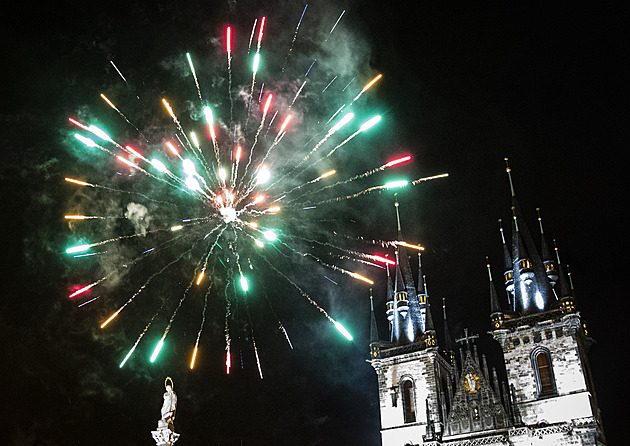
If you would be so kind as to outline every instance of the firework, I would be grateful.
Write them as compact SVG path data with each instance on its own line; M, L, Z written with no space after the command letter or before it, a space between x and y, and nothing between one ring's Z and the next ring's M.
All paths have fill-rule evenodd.
M320 204L361 197L369 193L410 186L446 175L376 184L333 199L327 192L412 160L409 154L359 174L317 165L334 161L334 156L353 144L354 139L370 138L368 131L387 118L361 109L361 98L383 81L382 74L356 73L351 79L338 75L325 79L316 58L302 66L291 66L291 58L307 8L303 8L280 71L286 79L293 73L293 81L257 80L269 75L273 58L262 45L268 17L254 20L246 55L239 53L235 28L227 26L224 35L227 58L227 91L209 87L202 71L197 72L190 52L181 57L187 61L187 79L201 104L182 107L190 99L169 91L169 98L152 98L151 107L161 112L162 134L156 137L156 129L142 133L123 112L125 99L117 96L117 105L103 92L99 97L120 117L137 131L133 141L95 125L68 118L74 129L73 142L100 162L105 156L112 160L109 185L100 164L80 177L99 176L97 182L65 177L66 184L100 190L83 190L76 195L95 192L120 202L125 209L90 213L90 200L83 200L85 210L75 206L64 217L73 233L71 246L64 251L73 258L88 256L104 259L102 278L86 280L69 290L68 298L86 300L80 306L98 299L90 295L96 287L105 297L98 302L114 307L99 328L107 330L130 320L125 311L130 305L142 305L154 313L121 362L120 369L131 360L146 333L155 340L148 361L154 364L165 348L172 327L182 305L201 305L199 318L192 322L199 328L195 342L188 347L191 371L200 359L202 336L209 300L225 299L224 341L225 349L225 373L230 374L239 344L232 344L232 325L247 326L259 375L263 379L263 369L250 318L250 305L265 305L293 350L289 335L265 293L265 277L270 274L281 279L318 311L350 342L354 337L299 285L304 273L298 263L309 261L339 277L325 279L342 287L345 279L371 285L375 283L364 270L395 263L387 257L341 246L349 240L316 221L305 220L304 211L316 209ZM309 116L303 103L333 90L345 104L332 104L324 116ZM252 75L250 85L233 85L232 72L237 66ZM134 233L111 233L113 226L103 224L125 218L134 228ZM232 309L237 302L247 315L247 321L235 319ZM124 283L129 295L114 293L109 283ZM422 250L422 246L398 242L380 242L383 246L395 248L396 244ZM351 92L354 79L368 80L360 91ZM345 11L341 12L322 43L338 28ZM158 308L150 307L147 295L160 297ZM340 260L352 262L357 268L338 265ZM131 212L139 206L132 199L142 202L140 215ZM129 82L111 62L121 80ZM169 350L178 355L174 341ZM363 124L356 124L355 115L360 116ZM107 251L93 249L107 244ZM319 125L304 126L306 120Z

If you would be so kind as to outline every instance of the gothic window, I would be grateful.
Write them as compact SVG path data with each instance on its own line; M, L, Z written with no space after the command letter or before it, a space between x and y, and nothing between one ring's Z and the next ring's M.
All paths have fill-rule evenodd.
M550 352L545 348L541 347L532 351L532 363L536 380L537 394L538 397L545 397L557 394L556 389Z
M403 399L404 421L406 423L416 422L416 417L414 407L414 393L413 382L410 380L405 380L402 385Z

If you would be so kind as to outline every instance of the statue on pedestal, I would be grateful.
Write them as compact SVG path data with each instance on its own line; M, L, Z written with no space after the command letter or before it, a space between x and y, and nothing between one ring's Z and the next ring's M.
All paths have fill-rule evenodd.
M152 432L152 434L157 446L171 446L176 442L180 435L174 432L174 422L177 403L177 397L173 389L174 385L171 378L167 377L165 380L165 389L166 391L163 396L164 401L161 410L161 418L158 422L157 430Z

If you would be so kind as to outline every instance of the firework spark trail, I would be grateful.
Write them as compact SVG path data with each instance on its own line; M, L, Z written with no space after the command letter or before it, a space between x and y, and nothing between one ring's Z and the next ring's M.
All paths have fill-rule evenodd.
M334 77L326 86L322 91L321 93L324 93L331 85L337 78L339 76L334 76Z
M260 258L273 270L279 275L283 277L283 278L297 289L300 294L308 300L308 302L318 309L330 322L334 323L334 319L332 319L326 311L301 288L292 280L279 270L272 264L263 256L261 254Z
M296 174L293 175L295 171L305 163L313 153L314 153L333 135L351 121L354 117L354 113L347 113L332 127L328 130L326 134L304 158L287 173L270 185L266 190L270 189L280 184L285 178L290 176L297 177L301 175L306 170L313 166L315 163L306 167Z
M233 113L234 103L232 93L232 69L231 65L232 57L232 30L231 26L226 26L226 46L227 60L228 82L228 91L230 102L230 130L233 125Z
M347 249L326 241L325 242L315 239L302 237L295 235L289 235L285 234L282 238L293 240L300 240L309 244L315 244L335 249L346 254L347 255L336 256L342 259L346 259L363 263L379 268L384 268L380 265L362 260L366 259L392 265L396 263L393 260L380 256Z
M197 355L200 338L205 324L208 299L208 297L212 289L212 284L211 282L204 296L204 303L202 313L202 318L199 330L197 335L195 344L190 364L190 370L194 369L194 367Z
M287 63L288 59L291 54L295 42L297 37L298 31L302 22L305 13L308 6L308 4L306 4L296 27L287 55L286 55L282 71L284 73Z
M407 182L403 180L400 185L396 185L389 183L384 185L374 186L361 191L356 193L345 196L341 196L317 202L307 202L299 204L298 206L316 206L327 203L343 201L343 200L352 199L375 191L380 190L390 189L396 187L402 187L408 184ZM435 179L443 178L448 176L448 173L447 173L421 178L414 180L409 184L413 185L415 185L421 182L429 181Z
M300 94L305 86L307 82L307 80L305 80L300 87L297 92L289 106L289 110L290 110L292 106L293 106L297 99Z
M263 108L263 112L260 124L254 138L254 141L250 149L249 158L243 173L243 177L247 176L248 169L251 164L254 151L254 149L258 141L259 136L264 126L265 121L273 98L273 94L268 94L268 95ZM256 181L256 175L253 175L250 184L244 188L249 189L252 183ZM255 170L256 174L260 168L262 164ZM245 195L241 198L246 198L247 195ZM239 193L241 190L239 187Z
M247 300L245 300L245 307L250 329L250 334L257 364L258 369L260 378L262 381L263 376L260 359L259 357L258 350L255 340L253 327L253 323L251 317L249 309L249 305Z
M356 180L368 177L374 174L385 170L386 168L395 166L411 160L411 156L408 155L388 162L380 167L372 169L361 174L356 175L343 181L339 181L333 184L325 186L316 191L306 192L286 202L285 205L288 205L307 195L315 195L332 188L349 183ZM287 192L286 195L303 186L299 186ZM314 182L316 181L314 180L307 184Z
M128 83L126 79L118 68L114 63L114 62L110 60L111 65L115 68L116 71L126 84L127 83Z
M300 292L300 294L304 297L324 315L343 336L352 341L353 339L349 332L340 323L335 320L305 292L293 281L276 268L271 264L265 258L261 256L261 257L268 265L272 269L277 273L283 277Z
M123 309L133 302L136 297L144 291L147 286L151 283L153 279L159 276L170 267L178 262L194 249L194 244L191 248L184 252L177 258L166 265L157 272L151 275L139 289L116 311L104 322L100 326L101 329L105 328L112 320L116 318ZM155 252L159 252L161 249L165 248L164 244L165 245L172 242L174 240L170 240L161 245Z
M148 141L142 134L142 133L135 124L134 124L116 107L111 100L107 98L104 94L101 93L100 95L103 100L114 110L130 125L145 139L148 143Z
M253 25L249 41L248 48L248 54L250 52L254 34L255 34L255 31L257 24L258 19L255 19Z
M279 328L283 333L284 334L287 341L291 349L293 349L293 346L291 342L287 332L284 326L280 323Z
M314 179L294 187L290 190L282 193L282 195L279 199L274 197L271 199L274 203L285 197L293 192L311 184L313 184L333 175L336 174L336 170L331 170L327 172ZM285 202L285 204L290 204L294 202L299 198L305 195L312 193L313 192L305 192L305 193ZM319 189L322 190L329 187Z
M226 346L225 348L226 354L226 374L230 374L231 364L231 339L229 327L229 318L231 314L231 303L228 292L228 288L232 283L231 275L228 275L228 279L226 285L224 294L226 303L226 309L224 323L224 334Z
M134 344L119 366L121 369L132 355L138 345L154 321L157 316L164 307L164 301L155 313L139 336Z
M141 193L133 191L129 191L118 189L113 188L106 186L91 183L80 180L75 179L67 177L63 179L67 182L81 186L102 189L113 192L134 195L136 195L147 200L157 203L164 204L171 206L177 206L176 204L171 202L160 200L155 199Z
M352 101L351 104L360 98L363 93L368 90L377 82L382 78L382 74L378 74L376 77L366 84L363 88Z
M343 10L335 23L331 29L329 33L329 35L332 34L335 29L343 16L344 15L346 11L344 10Z
M195 83L200 101L203 101L202 95L201 93L199 84L195 70L190 53L186 53L186 55Z
M254 56L252 71L252 79L250 91L250 96L248 109L250 108L256 79L256 75L259 67L260 57L260 51L266 17L262 17L259 29L256 52ZM254 22L254 27L252 31L252 38L256 26L256 22ZM251 46L251 37L250 39L250 48Z

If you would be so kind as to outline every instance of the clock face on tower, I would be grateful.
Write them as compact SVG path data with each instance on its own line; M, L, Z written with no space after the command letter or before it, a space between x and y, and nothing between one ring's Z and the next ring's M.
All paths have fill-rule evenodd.
M466 375L465 376L465 383L464 383L466 391L470 393L476 393L479 388L479 376L475 374L471 373L470 373Z

